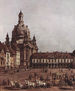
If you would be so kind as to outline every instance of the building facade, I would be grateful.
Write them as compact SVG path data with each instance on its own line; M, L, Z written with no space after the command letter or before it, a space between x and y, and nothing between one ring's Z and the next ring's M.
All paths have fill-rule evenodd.
M0 68L6 67L5 66L6 58L5 55L6 57L4 47L1 43L0 41Z
M37 53L38 52L38 48L36 43L36 39L34 35L32 40L30 37L30 31L27 25L25 25L23 19L24 16L21 10L18 16L18 24L14 26L14 28L12 32L12 37L11 41L7 32L6 39L7 40L3 43L0 43L0 67L10 68L15 67L27 67L25 68L29 67L30 63L30 57L33 53Z
M73 53L52 52L52 53L35 53L31 56L31 63L30 63L31 65L30 65L32 68L72 68L72 67L74 68L73 65L75 66L73 63L75 62L75 57L73 56ZM73 64L73 65L72 65Z
M9 48L10 46L15 53L16 58L15 59L15 66L18 65L16 66L24 67L28 67L30 64L29 59L30 61L30 56L34 53L38 52L38 48L36 43L36 39L34 35L32 41L30 37L30 32L28 26L24 24L23 17L24 16L21 10L18 16L18 24L14 26L14 28L12 32L12 38L10 42L9 39L9 35L7 34L6 38L6 42L5 42L7 47Z

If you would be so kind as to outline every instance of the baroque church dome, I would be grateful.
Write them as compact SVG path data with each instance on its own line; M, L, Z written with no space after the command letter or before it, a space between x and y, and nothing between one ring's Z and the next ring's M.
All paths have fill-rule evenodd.
M23 36L24 37L26 33L29 37L30 33L30 30L29 32L28 26L22 25L17 25L15 30L13 30L17 32L15 33L19 36Z
M16 36L17 38L15 39L24 38L25 36L29 38L30 38L30 33L29 29L27 25L24 25L23 16L23 14L21 10L18 16L19 20L18 18L18 23L14 28L13 32L12 33L12 38Z

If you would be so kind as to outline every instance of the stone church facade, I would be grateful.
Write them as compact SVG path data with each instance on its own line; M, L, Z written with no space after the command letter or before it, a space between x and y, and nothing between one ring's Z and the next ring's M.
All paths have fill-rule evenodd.
M12 32L12 38L10 42L9 39L9 35L7 34L6 38L6 42L5 43L8 48L11 47L12 51L13 50L15 54L15 65L22 67L28 67L30 64L29 65L30 61L29 63L30 57L33 53L37 53L38 52L38 48L36 43L36 39L34 35L32 41L30 37L30 32L28 26L24 24L23 17L24 16L21 10L18 16L18 24L14 26L14 28Z

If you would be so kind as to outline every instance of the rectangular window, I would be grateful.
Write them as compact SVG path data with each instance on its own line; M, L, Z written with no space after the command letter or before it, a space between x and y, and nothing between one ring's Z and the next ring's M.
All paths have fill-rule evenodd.
M37 59L35 59L35 63L37 63Z
M38 59L38 63L40 63L40 59Z
M64 63L64 59L62 59L62 63Z
M55 63L55 59L53 59L53 63Z
M52 59L50 59L50 63L52 63Z
M61 63L61 59L59 59L59 63Z
M58 59L56 59L56 63L58 63Z
M47 59L47 63L49 63L49 59Z
M71 62L69 58L68 61L69 64Z
M41 63L43 63L43 59L41 59Z
M66 59L65 61L67 64L68 60L68 59Z
M44 63L46 63L46 59L44 59Z
M32 63L36 62L34 61L36 60L32 59Z

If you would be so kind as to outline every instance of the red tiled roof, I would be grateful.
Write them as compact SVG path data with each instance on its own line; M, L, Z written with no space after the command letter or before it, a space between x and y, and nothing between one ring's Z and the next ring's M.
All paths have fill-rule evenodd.
M63 58L61 59L66 58L73 58L72 54L70 53L58 52L53 52L49 53L45 52L47 53L35 53L30 57L33 58L38 58L39 59L44 58L48 59L53 58Z

